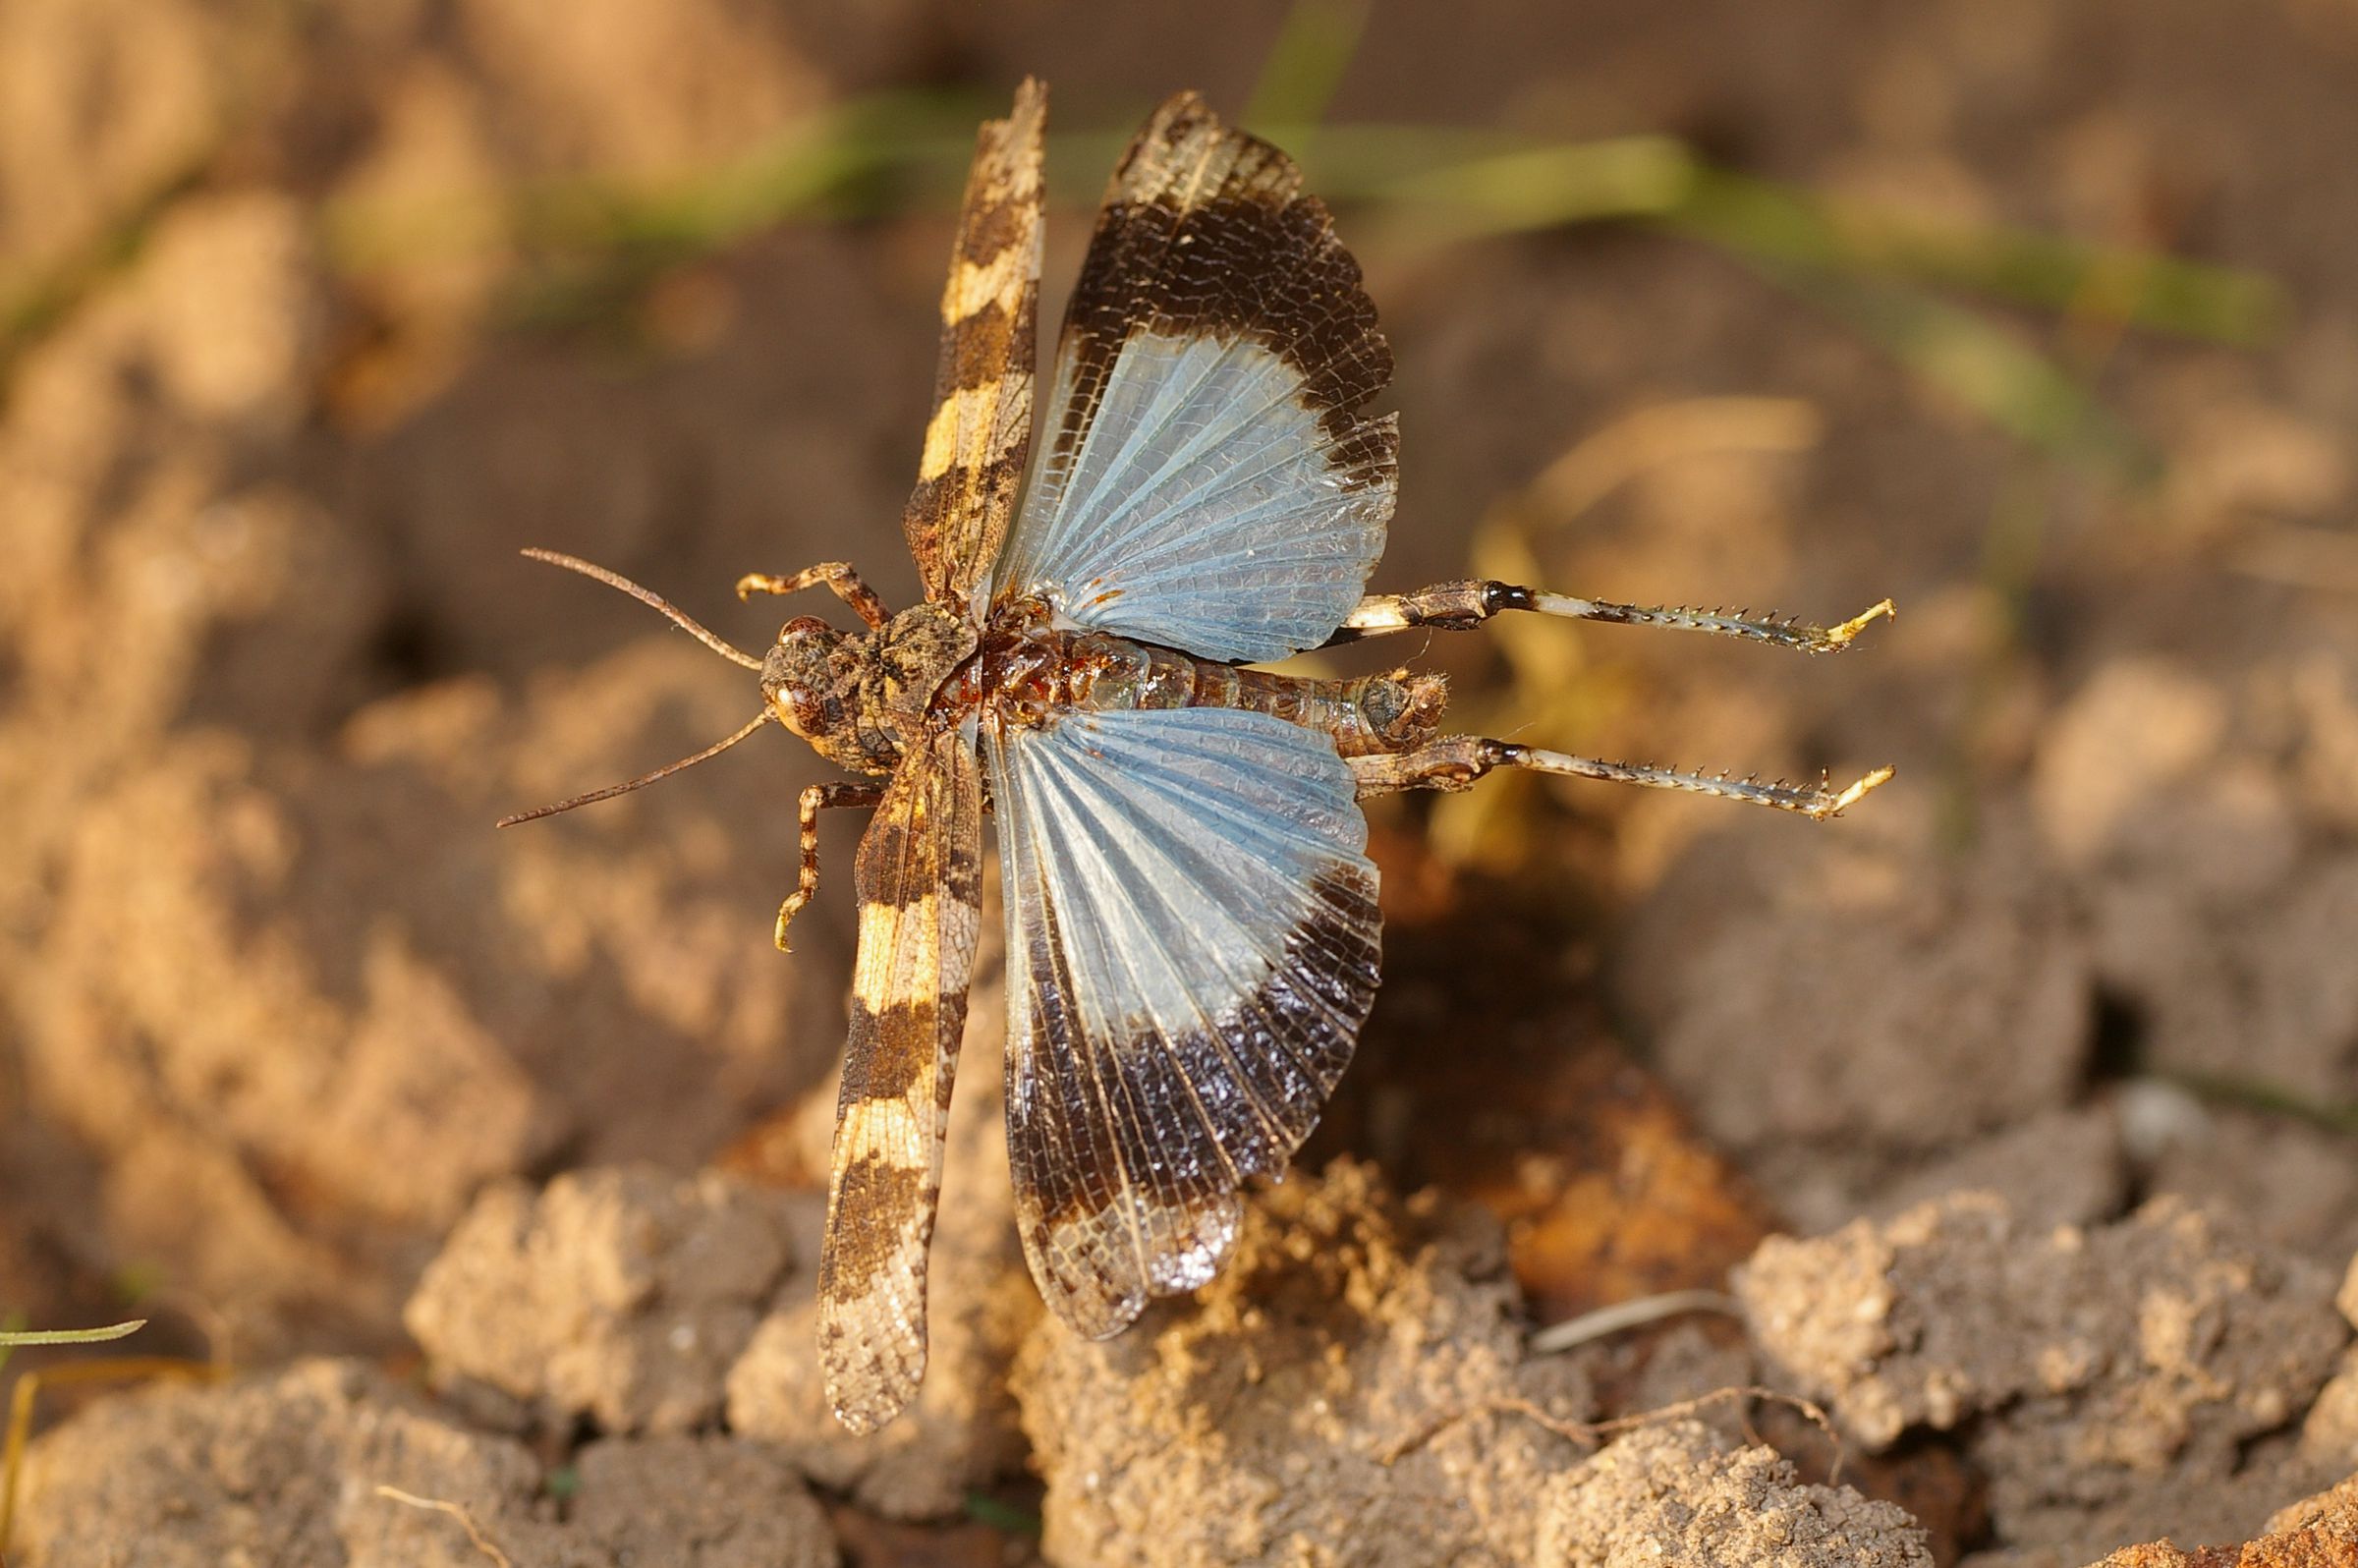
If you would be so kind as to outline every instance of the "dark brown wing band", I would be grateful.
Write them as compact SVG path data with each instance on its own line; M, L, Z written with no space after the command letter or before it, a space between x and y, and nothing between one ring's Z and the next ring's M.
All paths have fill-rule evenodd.
M1389 471L1396 438L1353 412L1388 385L1394 364L1355 260L1335 238L1324 203L1301 192L1300 174L1283 151L1225 125L1191 91L1165 101L1137 136L1110 182L1059 342L1059 359L1071 361L1072 399L1060 410L1050 461L1066 460L1089 426L1099 394L1126 340L1144 330L1164 337L1248 337L1281 356L1302 376L1301 400L1323 416L1336 446L1332 465L1364 484Z

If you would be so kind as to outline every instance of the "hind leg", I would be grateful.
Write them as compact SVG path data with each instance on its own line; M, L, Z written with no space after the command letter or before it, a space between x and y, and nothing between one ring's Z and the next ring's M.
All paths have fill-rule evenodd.
M1838 790L1825 781L1812 787L1672 771L1655 767L1595 759L1476 736L1450 736L1409 752L1349 758L1361 797L1413 789L1463 790L1496 767L1511 766L1546 773L1684 791L1793 812L1819 821L1835 816L1892 776L1892 768L1882 767Z
M1845 647L1873 621L1895 613L1888 598L1839 626L1820 627L1773 616L1756 617L1675 607L1642 606L1588 599L1493 581L1466 580L1432 586L1410 593L1367 596L1346 618L1326 646L1419 627L1446 630L1468 630L1504 611L1523 611L1570 619L1661 627L1741 638L1811 652L1837 651Z

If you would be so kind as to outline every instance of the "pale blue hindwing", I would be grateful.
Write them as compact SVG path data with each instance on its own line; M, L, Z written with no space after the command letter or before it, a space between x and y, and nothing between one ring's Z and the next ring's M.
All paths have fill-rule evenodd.
M1378 936L1376 880L1350 772L1326 737L1252 711L1213 708L1072 713L1046 729L1014 730L984 743L1006 889L1009 1145L1023 1243L1043 1296L1069 1325L1095 1338L1125 1327L1150 1299L1206 1283L1233 1243L1242 1212L1236 1189L1249 1177L1281 1173L1346 1064L1376 988Z
M1143 330L1124 341L1077 444L1043 443L995 581L995 596L1039 592L1071 621L1226 661L1272 660L1324 642L1354 606L1380 552L1396 496L1392 418L1334 417L1339 432L1302 400L1303 378L1282 357L1249 337L1169 337ZM1076 355L1061 355L1050 409L1074 407Z

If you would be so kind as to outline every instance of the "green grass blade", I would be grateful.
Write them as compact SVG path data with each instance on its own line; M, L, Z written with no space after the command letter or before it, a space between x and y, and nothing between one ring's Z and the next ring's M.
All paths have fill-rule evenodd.
M1760 259L1984 293L1997 299L2057 310L2073 310L2098 298L2108 313L2138 327L2245 346L2267 343L2281 331L2286 309L2281 289L2263 275L2129 248L2107 246L2007 226L1945 224L1898 210L1833 198L1805 189L1712 169L1694 182L1689 198L1668 219L1682 232Z
M145 1326L146 1319L137 1319L96 1328L69 1330L35 1330L0 1329L0 1347L9 1349L104 1343L124 1338Z
M1906 285L1747 257L1757 271L1838 319L1888 354L1919 381L1940 392L2008 434L2051 455L2107 469L2117 477L2141 485L2160 474L2160 457L2144 438L2056 363L1997 323Z
M1257 128L1279 124L1313 124L1322 119L1363 36L1368 11L1366 0L1295 0L1271 45L1239 123Z
M0 1317L0 1370L4 1370L16 1349L100 1343L123 1338L144 1326L146 1319L139 1319L92 1329L73 1330L26 1330L23 1325L26 1320L23 1313L13 1311Z
M1668 217L1685 208L1702 169L1685 145L1673 138L1648 135L1511 150L1396 176L1361 194L1376 203L1421 219L1420 238L1456 240L1536 231L1606 219Z

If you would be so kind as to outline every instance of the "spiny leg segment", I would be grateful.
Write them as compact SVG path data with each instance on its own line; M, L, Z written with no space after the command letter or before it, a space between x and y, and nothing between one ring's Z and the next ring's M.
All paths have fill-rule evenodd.
M1814 787L1678 772L1656 767L1600 760L1481 737L1453 735L1405 753L1350 757L1360 797L1422 788L1454 791L1465 789L1495 767L1512 766L1541 772L1684 791L1793 812L1819 821L1833 817L1893 776L1891 767L1879 768L1841 789L1824 780Z
M1840 651L1876 621L1895 613L1888 598L1837 626L1822 627L1782 618L1595 600L1488 580L1462 580L1400 594L1366 596L1325 646L1419 627L1468 630L1504 611L1524 611L1570 619L1652 626L1740 638L1814 653ZM1512 766L1541 772L1679 790L1792 812L1820 821L1836 815L1893 776L1891 767L1879 768L1841 789L1824 780L1812 787L1701 774L1597 759L1473 736L1445 737L1402 753L1351 757L1361 797L1411 789L1461 790L1495 767Z
M852 782L831 782L809 785L799 796L800 860L797 888L780 905L773 938L779 951L790 952L787 935L790 922L816 894L818 883L818 815L824 810L846 808L873 808L882 801L885 785Z
M1871 623L1895 612L1888 598L1837 626L1820 627L1774 616L1763 617L1673 607L1632 605L1578 597L1493 581L1466 580L1435 585L1407 594L1371 595L1363 599L1325 645L1330 646L1417 627L1467 630L1503 611L1519 610L1570 619L1661 627L1741 638L1816 653L1842 650Z
M736 592L742 601L757 592L783 596L823 583L853 609L870 630L882 629L892 617L889 607L859 576L848 562L823 562L788 576L750 572L736 583Z

